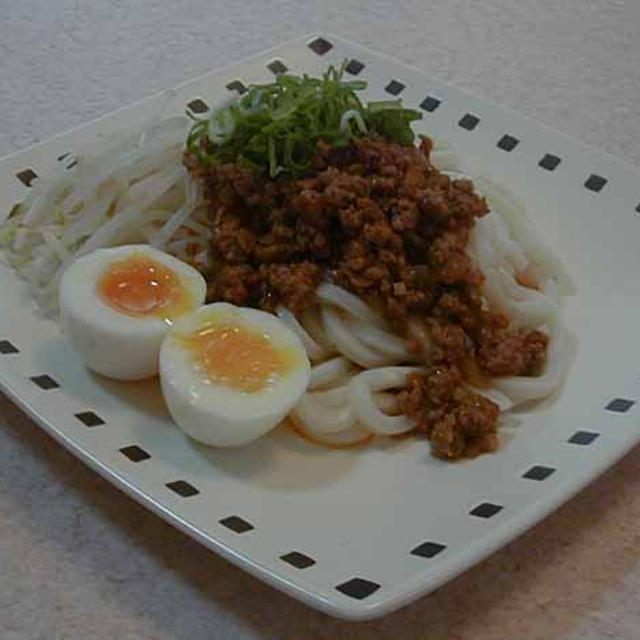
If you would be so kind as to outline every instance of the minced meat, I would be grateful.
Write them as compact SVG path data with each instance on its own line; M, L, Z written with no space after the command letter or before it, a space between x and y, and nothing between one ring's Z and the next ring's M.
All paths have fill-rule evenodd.
M425 376L413 376L398 397L400 409L417 420L417 431L430 438L434 455L450 459L491 451L497 446L496 426L499 410L493 402L466 389L467 373L474 370L479 378L501 375L532 375L544 365L548 338L538 331L512 330L506 317L487 311L479 291L485 277L471 259L466 249L475 220L489 212L485 200L477 195L470 180L452 179L429 164L430 142L426 137L419 148L365 138L336 150L320 142L310 175L302 179L267 179L238 164L215 165L205 169L188 155L185 161L193 173L203 178L205 197L209 203L213 265L209 277L208 301L222 300L272 311L281 303L298 315L314 303L316 286L325 277L352 291L384 315L398 331L406 333L412 318L419 318L431 339L430 369ZM417 352L421 346L412 338L410 348Z

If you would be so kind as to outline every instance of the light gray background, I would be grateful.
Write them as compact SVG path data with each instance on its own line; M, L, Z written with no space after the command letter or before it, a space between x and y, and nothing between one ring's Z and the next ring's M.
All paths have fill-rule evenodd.
M438 639L588 640L637 637L640 612L640 450L631 453L602 479L521 539L434 594L397 613L370 623L342 623L311 611L225 563L126 498L56 445L6 400L0 396L0 639L5 640L149 640L371 638ZM228 1L0 0L0 156L43 139L156 91L310 31L332 32L421 67L438 78L479 93L640 166L640 4L637 0L601 2L578 0L470 0L434 3L423 0Z

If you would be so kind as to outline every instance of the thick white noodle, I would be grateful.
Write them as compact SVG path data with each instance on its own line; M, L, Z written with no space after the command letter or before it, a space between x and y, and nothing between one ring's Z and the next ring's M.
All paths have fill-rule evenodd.
M331 406L317 399L317 397L321 392L315 393L305 393L293 411L294 415L312 430L319 433L333 433L346 430L354 426L355 420L353 411L349 405L344 401L341 406Z
M499 265L503 267L511 266L514 273L525 271L529 265L529 261L521 247L510 235L507 225L497 212L492 211L476 221L473 229L470 247L470 253L481 253L475 257L481 259L488 265L495 266Z
M510 318L514 326L534 328L545 322L555 319L559 311L559 307L555 300L545 294L518 284L511 274L491 267L484 269L485 281L482 290L491 308L495 311L505 312Z
M315 366L311 369L311 373L309 383L307 387L309 391L335 384L349 373L352 367L349 361L342 356L338 356Z
M323 306L321 310L321 315L326 333L328 337L332 342L340 353L361 366L366 368L383 366L390 363L389 358L372 349L359 340L334 308L327 306Z
M364 344L384 356L388 357L393 364L397 364L406 361L411 360L411 356L406 348L406 341L396 334L384 330L370 323L354 318L347 318L346 323L348 327L357 338Z
M329 283L322 283L317 287L316 294L319 300L336 306L346 311L355 317L369 322L379 327L384 328L386 324L383 318L372 310L362 299L340 287Z
M471 178L477 191L486 198L490 206L507 225L516 243L534 264L542 280L552 278L556 280L560 293L567 295L574 293L575 287L561 260L540 238L538 233L528 217L524 203L506 189L485 176L474 175L461 158L447 145L435 146L430 156L432 164L451 177L467 177ZM476 221L476 227L481 221Z
M542 292L522 285L509 273L502 271L500 275L505 296L510 303L514 319L520 321L527 326L532 328L541 323L553 321L557 316L560 310L558 303L550 296Z
M511 237L507 226L496 212L492 212L477 221L472 232L469 251L475 262L485 275L485 281L482 287L482 291L492 309L505 312L517 326L533 328L554 320L559 312L559 306L554 298L540 291L522 285L516 280L517 273L526 271L530 265L523 251Z
M493 384L496 389L506 395L516 405L529 401L541 399L552 394L561 384L566 374L569 362L569 349L568 340L565 329L559 323L551 330L550 341L547 351L547 359L544 372L538 376L512 376L493 379Z
M302 324L305 329L317 343L323 347L328 354L335 354L336 350L335 347L329 339L324 328L322 319L320 313L320 307L316 305L315 307L308 309L302 314L301 321Z
M487 200L492 209L498 213L507 224L512 236L516 239L536 268L542 275L556 280L562 294L569 295L575 291L575 287L562 262L548 246L540 240L538 233L528 218L524 204L517 199L509 192L484 176L474 177L474 182L478 190Z
M316 434L333 434L363 426L357 423L355 415L349 401L349 389L346 384L326 391L305 393L293 411L293 415L312 432ZM380 411L387 413L394 412L397 408L394 394L379 392L372 395L373 402Z
M345 383L340 385L326 390L317 391L312 393L317 402L329 407L337 408L346 406L348 397L347 394L347 387Z
M360 444L372 438L371 432L357 423L355 423L349 428L340 432L319 432L312 429L298 418L294 415L296 419L296 426L301 432L312 440L316 440L326 446L340 448L347 447Z
M328 355L325 349L319 344L312 337L297 319L295 315L288 309L282 305L277 308L276 312L279 318L292 330L297 334L301 341L310 360L315 361L321 360Z
M403 387L406 383L406 376L411 373L425 371L418 367L404 367L387 367L372 369L359 373L351 379L348 385L349 403L358 421L373 432L378 434L391 435L403 433L410 430L415 426L413 421L404 415L392 416L388 415L381 410L374 397L374 392Z
M398 409L395 395L393 393L383 392L378 392L373 394L374 399L378 408L386 414L391 415L397 412Z

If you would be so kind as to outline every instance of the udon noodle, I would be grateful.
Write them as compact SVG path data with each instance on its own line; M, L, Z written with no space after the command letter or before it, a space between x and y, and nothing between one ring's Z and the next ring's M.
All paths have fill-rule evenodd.
M285 307L279 307L278 315L300 338L313 365L309 387L292 416L295 428L312 441L335 447L351 446L367 442L377 435L395 436L412 431L416 426L413 420L399 412L394 393L404 387L408 374L425 372L422 365L428 364L429 338L425 331L419 336L422 344L421 361L407 349L407 342L393 331L385 319L366 304L361 298L334 284L325 281L316 291L317 304L299 320ZM492 377L490 387L467 387L497 404L502 413L528 402L541 399L554 393L561 385L569 364L568 340L560 316L562 297L571 292L571 282L558 259L541 243L527 218L523 205L488 179L473 177L476 188L486 199L491 209L488 214L477 220L471 234L468 252L486 277L480 290L489 308L508 315L515 328L540 330L549 337L545 367L538 375ZM435 150L432 157L433 164L452 177L467 175L452 152Z

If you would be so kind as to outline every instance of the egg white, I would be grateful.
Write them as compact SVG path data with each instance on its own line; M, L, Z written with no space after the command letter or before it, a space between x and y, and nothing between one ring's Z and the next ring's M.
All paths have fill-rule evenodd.
M158 370L158 357L163 338L170 328L170 322L159 317L149 316L135 316L120 312L102 300L98 292L98 283L101 277L114 263L134 255L142 255L170 270L177 276L192 302L193 307L201 306L206 296L206 282L200 273L189 265L148 245L127 245L108 249L100 249L78 259L67 267L61 278L59 299L61 324L64 331L89 368L105 376L119 380L139 380L156 375Z
M243 445L266 433L278 424L298 402L307 387L310 375L310 364L304 348L297 335L272 314L225 303L214 303L200 308L180 318L165 338L160 353L160 380L165 401L174 420L189 436L207 445L226 447ZM205 373L198 370L191 351L180 337L196 332L215 317L215 323L244 328L254 332L258 331L269 337L275 349L285 349L292 355L292 365L289 371L259 391L247 392L212 381Z

